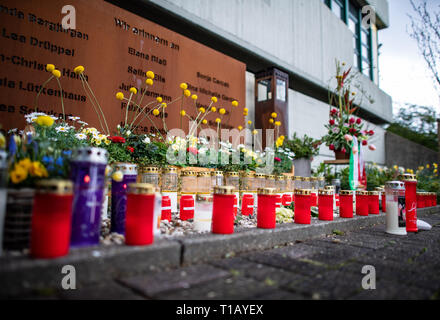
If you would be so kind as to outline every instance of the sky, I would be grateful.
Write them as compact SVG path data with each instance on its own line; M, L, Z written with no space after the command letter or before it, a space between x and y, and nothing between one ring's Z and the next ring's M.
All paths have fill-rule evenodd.
M397 113L398 109L401 104L408 103L435 107L436 110L440 116L440 91L436 91L432 77L427 65L420 53L416 41L409 36L410 24L410 19L407 15L413 12L411 5L409 0L388 0L390 12L390 24L389 28L379 31L379 41L382 45L379 58L379 69L380 75L379 84L380 88L392 97L394 113ZM428 0L428 3L436 6L440 11L440 0Z

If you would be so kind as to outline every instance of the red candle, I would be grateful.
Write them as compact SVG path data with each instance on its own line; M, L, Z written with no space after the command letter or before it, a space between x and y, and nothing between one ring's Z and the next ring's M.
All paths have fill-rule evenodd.
M399 177L401 181L405 182L405 199L406 221L406 228L407 232L418 232L417 223L417 180L415 175L411 174L404 174Z
M171 200L169 196L163 196L162 199L162 205L161 220L166 220L171 221L172 217L171 208Z
M274 229L276 226L276 211L277 203L279 195L275 195L276 188L259 188L258 191L258 199L257 222L257 228L270 229Z
M254 196L251 194L244 194L242 198L241 205L241 214L247 216L251 215L253 214L254 202Z
M35 258L54 258L63 256L68 254L69 248L71 229L71 218L73 195L73 185L71 181L59 180L47 180L38 182L33 207L30 254Z
M333 190L319 190L318 197L318 216L319 220L330 221L334 220L333 219Z
M341 190L339 196L340 194L340 217L343 218L353 218L353 191L349 190Z
M379 214L380 211L379 206L379 192L377 191L370 191L368 194L368 200L369 214Z
M238 212L238 195L236 194L234 194L234 204L233 208L234 218L237 216Z
M369 200L368 191L364 191L360 190L361 191L356 191L356 215L361 216L368 216L369 212Z
M194 217L194 208L195 204L194 197L191 195L182 195L180 199L180 220L184 221L195 218Z
M284 194L282 197L282 205L285 206L290 206L292 202L292 196L289 194Z
M235 218L234 213L235 193L235 187L231 186L218 186L214 188L213 204L212 227L212 233L219 234L232 234L234 231L234 224Z
M281 208L282 200L282 196L278 194L276 194L275 197L276 201L275 204L276 208Z
M311 191L307 189L296 189L295 192L295 201L294 218L294 222L298 224L311 224Z
M423 197L422 192L417 192L416 195L417 204L417 208L422 208L424 207L423 204L424 206L423 201Z
M386 193L384 192L383 191L381 196L382 200L382 212L386 213Z
M311 206L314 207L318 206L318 198L317 193L313 192L311 194Z
M135 246L148 245L154 243L154 234L156 222L154 211L155 211L155 186L151 184L141 183L132 183L128 185L126 214L125 239L125 244Z

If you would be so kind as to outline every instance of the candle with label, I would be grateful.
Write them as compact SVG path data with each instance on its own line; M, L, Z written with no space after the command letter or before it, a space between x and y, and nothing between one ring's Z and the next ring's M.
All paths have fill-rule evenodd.
M405 184L400 181L390 181L385 183L386 203L387 201L386 223L386 232L390 234L399 235L407 235L406 227L405 206L406 206L405 195Z
M415 175L411 174L404 174L399 176L399 180L404 182L405 184L406 218L406 226L407 232L418 232L417 221L417 180Z

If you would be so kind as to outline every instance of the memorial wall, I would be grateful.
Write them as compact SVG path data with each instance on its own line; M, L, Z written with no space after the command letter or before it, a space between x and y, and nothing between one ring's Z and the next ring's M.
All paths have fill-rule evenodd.
M242 112L245 105L245 65L241 62L102 0L77 0L67 3L60 0L40 0L6 1L0 0L0 119L1 129L25 128L24 114L35 111L35 98L42 84L52 75L45 70L45 65L52 62L61 73L62 92L54 79L42 90L37 107L38 111L60 116L62 94L67 115L79 116L82 120L99 129L99 121L79 78L72 70L77 66L84 65L86 77L104 111L109 127L114 130L124 120L126 104L115 98L116 92L121 91L128 98L130 86L137 87L139 96L145 89L146 72L150 70L155 73L154 85L146 89L143 105L161 96L166 104L183 94L178 84L186 82L190 91L198 96L198 106L208 107L212 96L218 97L217 108L223 107L228 111L222 122L222 127L231 128L243 124ZM61 11L64 5L74 5L76 16L76 30L63 30L61 22L65 15ZM167 128L180 127L180 102L169 105L166 109ZM193 99L185 98L184 108L188 114L195 116L196 110ZM139 133L154 132L154 127L145 119L139 126ZM215 126L214 119L220 115L214 113L207 116L210 125ZM240 104L230 115L232 100L237 100ZM163 127L160 115L155 121L158 128ZM189 125L184 120L184 130Z

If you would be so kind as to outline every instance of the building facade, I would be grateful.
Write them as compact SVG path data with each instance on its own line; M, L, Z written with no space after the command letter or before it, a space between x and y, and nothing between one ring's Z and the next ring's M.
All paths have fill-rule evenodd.
M255 114L255 74L268 68L274 67L289 74L288 105L289 121L287 131L289 136L295 132L301 136L305 134L320 139L326 132L324 126L329 120L328 87L334 87L335 61L338 60L360 71L360 79L363 89L375 100L371 104L364 99L355 100L359 107L358 115L367 122L368 129L375 131L375 135L371 142L377 146L377 151L365 150L366 161L385 164L385 131L382 127L392 121L392 98L381 90L379 81L380 67L378 62L380 30L389 27L388 1L384 0L187 0L140 0L120 1L114 0L110 2L241 61L246 64L246 105L252 118ZM333 159L334 155L326 146L321 146L320 153L313 163L315 166L323 160ZM375 17L368 29L363 22L370 9L366 5L374 9Z

